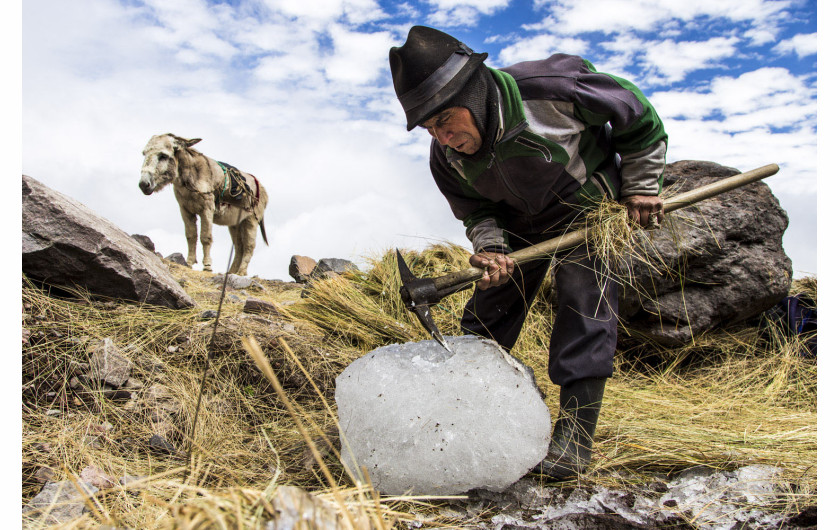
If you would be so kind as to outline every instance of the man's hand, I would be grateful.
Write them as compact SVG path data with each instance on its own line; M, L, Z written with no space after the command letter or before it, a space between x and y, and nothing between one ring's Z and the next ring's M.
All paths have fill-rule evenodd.
M627 207L629 220L643 227L647 227L651 221L654 227L658 227L663 218L663 200L658 196L632 195L621 199L620 203Z
M514 270L514 261L506 255L501 253L487 252L484 252L470 256L469 261L472 266L485 269L484 274L481 279L477 281L477 287L481 290L500 285L506 283Z

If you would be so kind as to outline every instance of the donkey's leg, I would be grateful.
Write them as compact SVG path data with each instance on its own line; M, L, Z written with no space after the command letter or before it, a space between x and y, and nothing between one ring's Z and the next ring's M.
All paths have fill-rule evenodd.
M187 264L190 268L197 262L196 255L197 234L196 219L196 215L189 212L183 207L181 205L180 211L184 225L188 248Z
M234 257L228 272L234 274L238 274L242 257L242 251L241 234L239 226L234 225L228 227L234 249Z
M239 266L239 275L247 275L247 269L255 248L255 242L258 228L258 224L254 218L251 217L240 224L239 228L240 232L240 238L242 249L242 257Z
M212 271L212 263L210 251L212 243L212 231L214 211L211 209L205 209L200 216L201 222L201 227L200 238L203 250L203 271Z

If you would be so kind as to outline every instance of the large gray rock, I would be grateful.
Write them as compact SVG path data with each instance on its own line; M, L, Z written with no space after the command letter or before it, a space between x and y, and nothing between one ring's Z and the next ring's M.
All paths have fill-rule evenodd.
M545 457L550 437L551 418L530 369L502 350L495 342L472 336L447 338L455 354L451 355L433 340L381 347L350 364L337 379L335 396L342 433L342 459L356 475L362 466L366 467L376 488L385 494L457 494L476 488L502 490L522 477Z
M647 244L648 254L660 256L669 269L680 274L652 274L650 267L638 260L632 261L630 269L642 296L625 289L618 311L629 330L668 346L679 345L707 330L755 317L771 307L787 295L792 277L791 263L782 246L782 236L788 224L787 215L765 182L756 182L666 215L677 226L675 231L667 229L648 232L655 254ZM664 183L666 188L681 193L740 172L711 162L681 161L666 166Z
M49 188L33 178L22 175L22 270L28 277L58 286L80 286L95 294L175 308L191 307L196 304L171 275L168 269L157 256L148 250L139 242L82 204Z

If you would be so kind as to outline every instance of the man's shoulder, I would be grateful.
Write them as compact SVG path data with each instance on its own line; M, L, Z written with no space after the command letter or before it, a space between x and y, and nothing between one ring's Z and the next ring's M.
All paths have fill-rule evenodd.
M517 63L499 70L510 76L517 87L524 101L535 99L552 99L567 100L572 98L578 78L589 71L589 63L580 56L558 53L544 59Z
M525 61L521 62L505 67L498 69L510 75L518 82L532 78L566 76L576 76L588 70L588 63L580 56L558 53L544 59Z

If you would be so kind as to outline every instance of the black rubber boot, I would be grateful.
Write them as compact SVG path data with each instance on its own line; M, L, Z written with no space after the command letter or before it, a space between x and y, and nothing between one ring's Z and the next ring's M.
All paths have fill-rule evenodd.
M574 477L583 472L591 459L592 445L606 382L606 378L589 378L579 380L561 388L560 399L560 412L554 428L547 456L535 471L558 480Z

